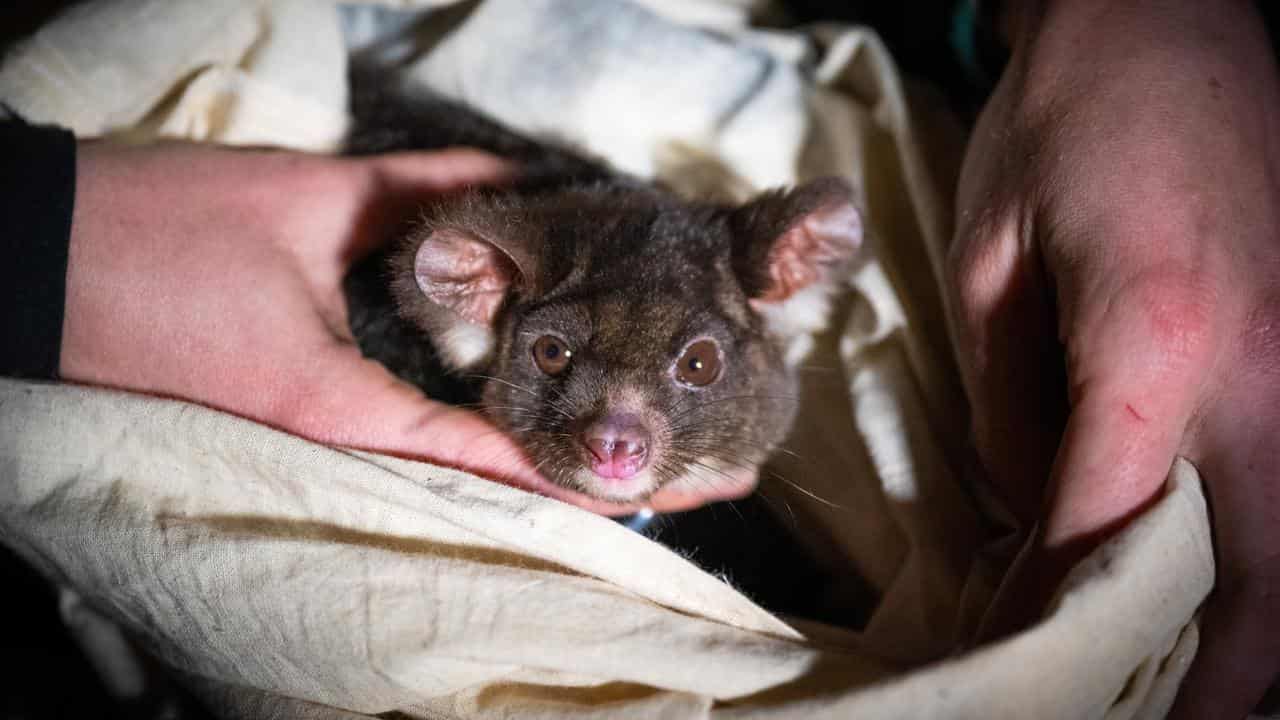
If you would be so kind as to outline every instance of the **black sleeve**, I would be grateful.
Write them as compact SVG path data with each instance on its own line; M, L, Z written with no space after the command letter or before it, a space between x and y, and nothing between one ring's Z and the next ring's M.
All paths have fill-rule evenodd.
M0 109L0 375L50 379L58 374L65 301L67 263L74 197L76 146L73 134L62 128L29 125L20 119L6 118Z

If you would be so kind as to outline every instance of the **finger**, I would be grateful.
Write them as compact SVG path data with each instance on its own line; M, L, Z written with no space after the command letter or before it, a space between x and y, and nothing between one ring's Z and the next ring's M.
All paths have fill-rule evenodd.
M467 148L453 148L445 150L424 152L398 152L352 160L372 166L387 191L412 192L428 195L450 192L473 186L510 183L517 175L518 167L484 151Z
M1257 362L1236 368L1231 385L1216 393L1212 406L1205 411L1198 432L1193 433L1199 456L1197 460L1215 521L1216 583L1201 620L1201 645L1181 688L1173 718L1240 718L1250 711L1280 674L1280 618L1275 601L1280 595L1280 503L1275 484L1280 475L1280 444L1275 443L1275 429L1280 426L1280 403L1276 403L1276 369L1255 346L1246 355Z
M382 365L360 358L354 347L342 346L336 355L338 362L321 361L308 384L317 389L298 398L294 405L277 407L268 422L291 432L325 443L418 459L458 469L555 498L600 514L619 515L636 512L640 506L605 503L553 484L539 474L518 445L504 433L473 412L424 398L416 389L396 379Z
M1014 513L1029 525L1037 517L1065 412L1061 351L1053 332L1053 316L1038 258L1019 244L1017 224L1011 216L997 223L962 229L950 258L951 283L950 316L962 375L971 405L973 441L989 478Z
M1260 587L1246 588L1218 588L1203 616L1199 647L1192 665L1179 690L1178 698L1170 715L1171 720L1238 720L1250 713L1266 692L1271 683L1280 676L1280 627L1272 600Z
M516 166L488 153L468 148L453 148L447 150L424 152L402 152L356 158L341 158L342 167L360 169L368 180L363 185L362 216L357 219L358 230L343 244L340 265L344 269L353 261L395 236L402 234L412 223L422 217L424 207L446 195L473 187L508 184L517 177L518 170Z

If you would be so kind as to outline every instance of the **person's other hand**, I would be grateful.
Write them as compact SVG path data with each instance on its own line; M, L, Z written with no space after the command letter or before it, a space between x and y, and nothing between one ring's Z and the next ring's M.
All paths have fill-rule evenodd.
M1158 496L1175 455L1192 459L1205 480L1214 522L1218 577L1203 619L1202 648L1183 686L1175 713L1188 718L1242 718L1280 670L1280 89L1265 29L1251 2L1064 0L1023 3L1013 57L974 131L959 186L957 235L950 255L951 319L972 411L975 442L990 478L1026 523L1040 522L1040 532L1004 586L997 607L1008 629L1035 616L1069 566Z
M433 195L510 178L512 169L492 156L464 149L430 153L404 153L358 159L311 156L281 152L237 151L178 144L133 148L91 143L80 146L60 374L64 379L190 400L249 418L319 442L430 460L508 482L609 515L635 510L592 500L543 480L513 442L475 413L429 400L376 363L362 358L348 327L342 280L352 261L396 232ZM655 498L657 509L698 505L700 498Z

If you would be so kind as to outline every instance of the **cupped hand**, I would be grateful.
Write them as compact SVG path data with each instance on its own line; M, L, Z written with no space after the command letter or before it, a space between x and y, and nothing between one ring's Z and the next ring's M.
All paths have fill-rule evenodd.
M79 150L60 375L65 379L184 399L246 417L319 442L430 460L550 495L597 512L619 514L635 508L601 503L543 480L512 441L475 413L429 400L376 363L362 358L348 329L342 279L354 260L404 227L432 197L476 184L509 180L513 169L491 156L471 150L394 154L360 159L311 156L283 152L239 151L179 144L132 147L87 142ZM700 503L702 498L656 497L653 504L660 510Z
M1075 0L1025 4L1012 59L976 128L962 173L957 232L950 256L951 322L972 407L974 439L990 478L1025 522L1039 522L1039 533L1002 590L995 617L1008 630L1034 617L1071 564L1158 497L1175 456L1187 456L1202 473L1210 501L1217 561L1217 580L1204 616L1200 652L1184 683L1174 714L1189 718L1242 718L1280 670L1280 87L1265 31L1251 3L1165 0L1124 3Z

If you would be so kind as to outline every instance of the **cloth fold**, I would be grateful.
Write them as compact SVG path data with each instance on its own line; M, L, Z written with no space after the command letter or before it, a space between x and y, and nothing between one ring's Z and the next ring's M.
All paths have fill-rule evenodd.
M784 501L808 549L830 574L864 577L881 597L864 631L853 632L771 615L721 581L637 534L572 507L431 465L321 446L194 405L80 387L0 380L0 539L79 598L77 609L119 626L186 679L225 717L351 718L396 711L408 717L1146 718L1163 715L1197 645L1194 614L1214 579L1207 515L1193 467L1175 465L1166 497L1074 570L1040 624L1003 642L956 655L985 609L1004 567L994 547L1000 514L969 481L964 402L945 325L940 284L960 138L930 98L899 77L882 43L867 29L826 25L792 33L752 29L744 3L645 1L487 0L458 20L457 12L410 17L399 57L412 77L530 132L550 131L627 169L681 183L704 165L725 185L758 188L834 173L851 179L867 216L870 251L850 276L830 329L809 341L799 422L764 490ZM414 3L345 9L323 2L256 3L119 0L77 7L15 49L0 68L0 98L34 121L64 123L84 137L112 134L333 150L345 129L342 38Z

